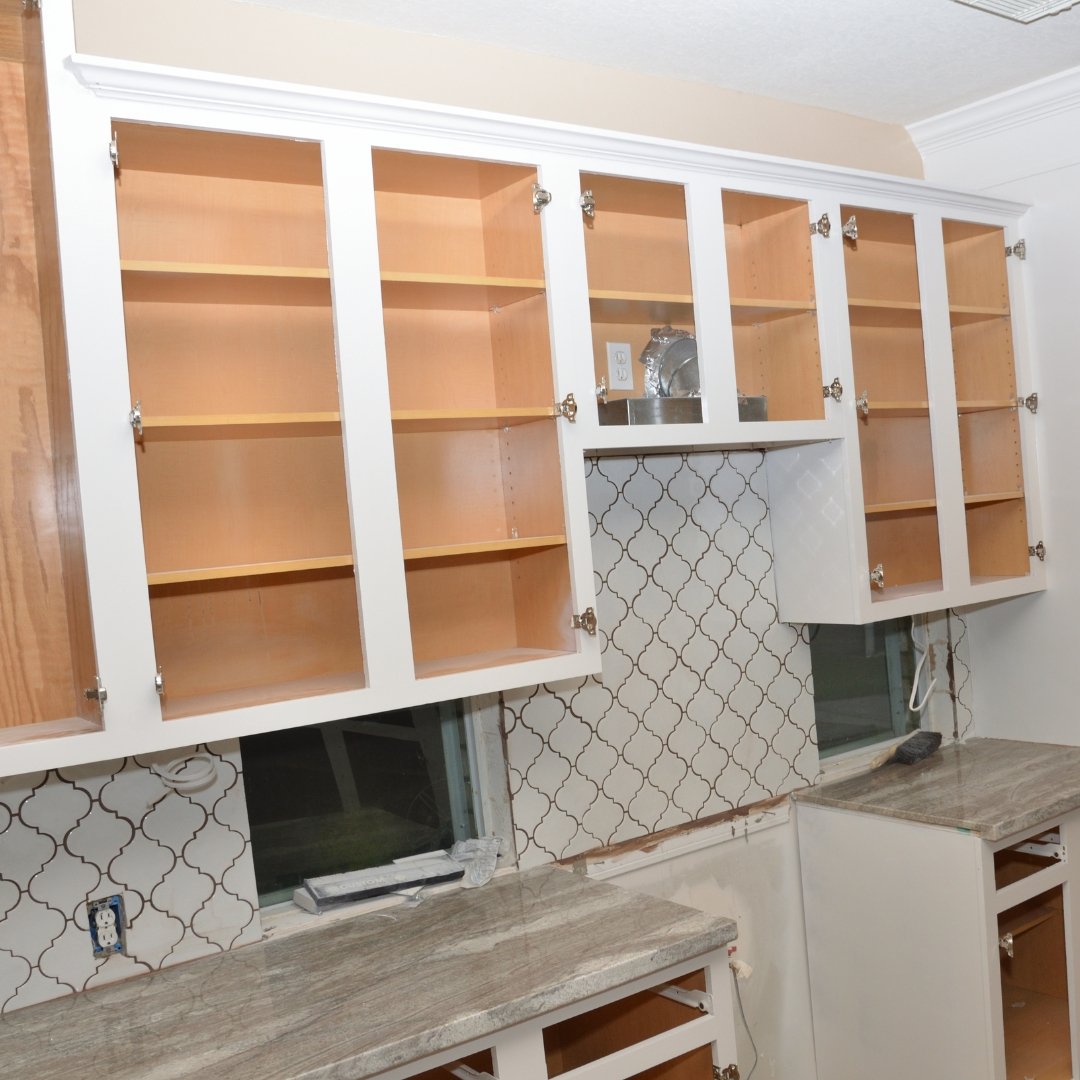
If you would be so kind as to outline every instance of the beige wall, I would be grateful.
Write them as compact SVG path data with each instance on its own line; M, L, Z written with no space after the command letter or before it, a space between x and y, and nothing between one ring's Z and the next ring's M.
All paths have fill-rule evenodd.
M568 122L911 176L922 176L921 160L904 128L839 113L720 89L700 83L637 74L469 42L322 19L226 0L74 0L79 51L140 61L303 83Z

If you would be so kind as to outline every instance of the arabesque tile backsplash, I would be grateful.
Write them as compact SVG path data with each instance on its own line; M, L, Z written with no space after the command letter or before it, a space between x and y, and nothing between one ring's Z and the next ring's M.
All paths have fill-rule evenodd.
M186 756L176 752L0 779L0 1010L7 1011L258 940L261 934L238 744L235 740L198 748L210 754L216 768L214 780L202 790L185 794L166 788L151 766ZM85 902L114 894L122 895L127 918L127 955L93 956Z

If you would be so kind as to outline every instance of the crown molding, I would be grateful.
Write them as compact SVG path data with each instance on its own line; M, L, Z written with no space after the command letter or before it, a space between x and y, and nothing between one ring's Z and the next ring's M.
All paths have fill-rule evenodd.
M582 157L599 155L626 165L659 166L721 175L725 186L775 184L805 195L854 200L872 197L909 206L928 205L946 212L1016 216L1028 208L1019 202L984 197L903 177L753 153L537 119L296 84L160 66L75 53L67 58L66 66L84 86L101 98L166 106L216 110L295 121L366 127L370 132L393 131L464 139L495 146L523 146Z
M907 126L907 130L920 154L925 157L980 139L1062 113L1080 110L1080 67L1076 67Z

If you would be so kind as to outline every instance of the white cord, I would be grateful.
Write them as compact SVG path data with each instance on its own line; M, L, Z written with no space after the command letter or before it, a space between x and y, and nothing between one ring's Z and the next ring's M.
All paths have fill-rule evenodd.
M728 963L732 973L737 1002L743 1025L751 1044L754 1055L754 1060L746 1079L750 1080L758 1064L759 1054L751 1031L749 1027L743 1005L739 983L739 974L735 966L739 961Z
M929 631L924 618L925 642L921 643L917 639L915 631L916 625L915 617L912 615L911 628L911 639L914 650L918 656L913 679L912 689L907 708L912 712L921 713L926 707L937 682L936 676L931 680L921 701L916 702L921 675L929 654L930 642Z
M206 753L196 753L185 757L176 759L164 765L153 764L151 770L161 781L168 788L184 794L193 793L210 786L217 777L217 766L213 757Z

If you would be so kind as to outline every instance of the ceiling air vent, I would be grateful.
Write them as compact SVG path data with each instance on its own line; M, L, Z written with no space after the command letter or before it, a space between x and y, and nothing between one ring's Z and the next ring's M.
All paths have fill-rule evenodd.
M960 3L1023 23L1029 23L1044 17L1058 13L1076 5L1080 0L956 0Z

